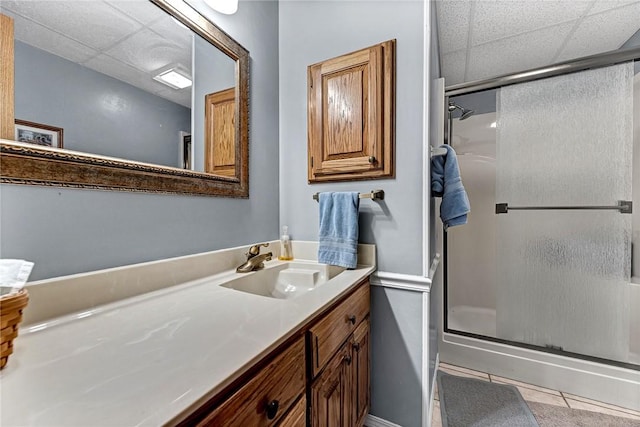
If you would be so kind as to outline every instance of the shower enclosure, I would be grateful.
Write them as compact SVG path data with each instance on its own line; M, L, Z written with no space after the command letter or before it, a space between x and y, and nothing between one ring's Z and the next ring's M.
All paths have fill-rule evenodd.
M633 206L640 198L640 48L625 53L602 55L594 62L584 61L547 73L512 76L485 82L447 87L448 123L448 143L456 149L463 182L472 206L466 225L449 229L445 234L444 331L450 333L594 361L640 371L640 278L640 252L632 248L640 248L640 205Z

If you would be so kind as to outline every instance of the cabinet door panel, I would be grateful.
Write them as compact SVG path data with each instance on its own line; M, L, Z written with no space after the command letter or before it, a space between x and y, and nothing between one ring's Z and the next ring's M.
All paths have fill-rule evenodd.
M364 426L364 420L368 412L370 400L370 331L369 318L359 325L354 333L352 346L353 352L352 374L353 376L353 406L354 424L359 427Z
M393 176L394 92L394 53L395 39L371 47L322 62L308 67L308 116L309 182Z
M363 319L368 315L370 304L370 294L369 283L367 282L360 287L342 303L331 311L319 322L309 329L311 340L312 372L314 376L317 375Z
M328 364L326 368L313 384L311 393L312 397L312 427L341 427L350 426L352 421L352 411L350 399L352 375L350 375L351 353L350 347L351 343L347 342Z
M290 411L278 425L278 427L306 427L306 411L307 401L305 396L303 395Z
M233 87L228 89L206 95L205 100L205 172L219 175L230 176L235 176L235 105L235 88Z

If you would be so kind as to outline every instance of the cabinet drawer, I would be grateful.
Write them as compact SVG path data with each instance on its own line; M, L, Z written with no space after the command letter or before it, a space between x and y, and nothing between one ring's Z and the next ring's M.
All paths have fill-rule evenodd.
M304 363L304 339L299 339L275 358L234 394L197 425L202 426L271 426L276 424L303 392L305 384ZM268 414L267 407L271 404L271 411L275 414Z
M278 426L279 427L306 427L306 396L303 395L287 415L286 415Z
M313 377L315 377L350 334L355 330L358 325L369 313L370 299L369 283L368 281L363 284L349 297L325 316L309 330L311 341L311 353Z

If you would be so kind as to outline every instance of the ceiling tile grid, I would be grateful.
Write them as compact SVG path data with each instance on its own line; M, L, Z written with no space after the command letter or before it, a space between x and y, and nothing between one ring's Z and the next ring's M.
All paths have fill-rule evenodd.
M567 60L617 49L640 29L640 0L436 0L442 74L448 85L489 78L548 65Z
M463 49L442 55L441 60L441 68L443 76L445 76L445 85L449 85L464 82L465 71L466 71L467 50Z
M19 15L13 14L3 9L3 13L14 18L14 30L15 38L27 44L61 57L73 62L84 62L97 54L97 51L60 34L41 25L33 22Z
M15 38L25 43L148 91L190 108L190 90L177 91L152 80L159 69L165 70L169 65L180 64L182 69L191 73L191 31L171 19L169 15L146 0L81 1L73 0L1 0L0 10L15 19Z
M517 1L513 0L499 1L482 0L475 2L473 21L471 25L472 35L472 46L498 40L520 34L532 32L540 29L550 27L577 19L587 11L593 0L527 1Z
M507 74L526 70L550 64L563 41L570 32L573 26L570 22L530 32L502 39L472 47L470 51L465 80L472 81L495 77L496 70L500 70L501 74Z
M153 73L175 62L181 63L185 67L190 68L191 58L191 51L187 50L150 30L145 29L138 32L114 46L106 52L108 55L119 59L128 64L138 69L148 73Z
M461 49L465 49L467 46L470 12L472 3L468 1L450 1L444 8L442 0L436 3L439 35L442 55Z
M575 31L571 36L557 58L559 62L590 55L601 52L619 49L640 27L640 1L622 7L590 15L581 20Z

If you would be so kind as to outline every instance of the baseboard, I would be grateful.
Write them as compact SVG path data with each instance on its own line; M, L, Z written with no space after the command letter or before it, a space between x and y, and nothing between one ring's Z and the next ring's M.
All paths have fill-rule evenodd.
M609 365L487 341L444 332L438 347L440 357L442 361L536 385L577 395L615 405L640 411L640 371L631 370Z
M368 427L402 427L402 426L374 416L370 414L368 414L365 419L365 426Z

